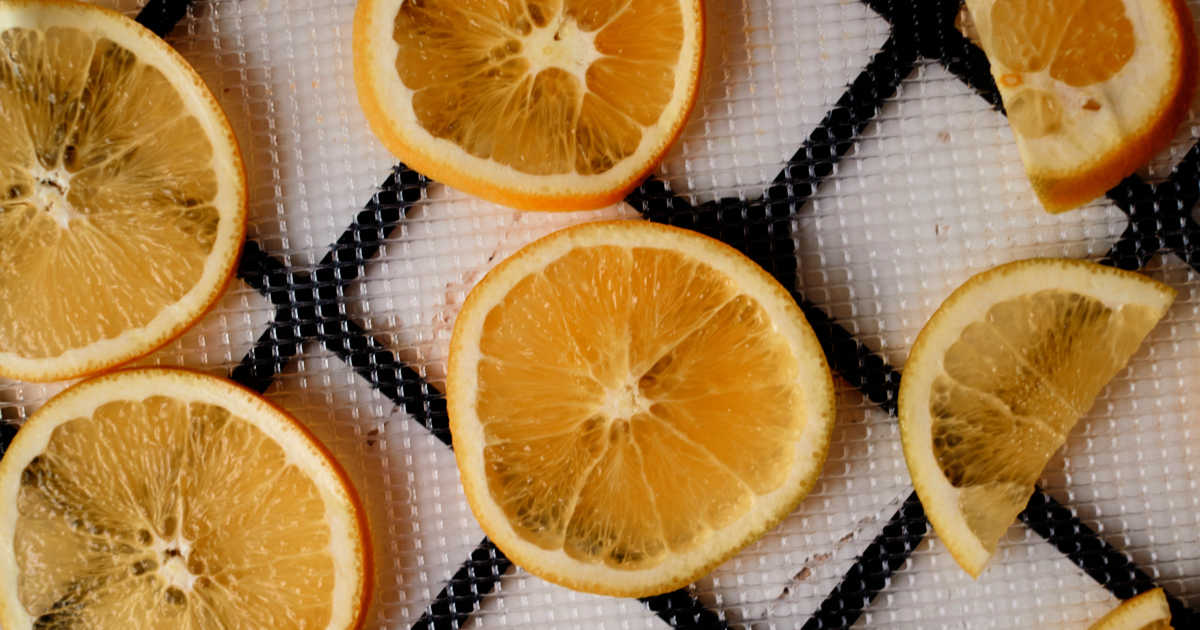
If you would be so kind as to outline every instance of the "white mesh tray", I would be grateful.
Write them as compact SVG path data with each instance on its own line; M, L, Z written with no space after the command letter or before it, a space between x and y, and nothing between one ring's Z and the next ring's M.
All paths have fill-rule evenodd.
M557 214L523 213L482 202L401 169L369 131L355 99L351 54L352 0L196 0L167 38L204 76L231 118L249 169L251 242L237 282L196 328L143 362L194 367L251 383L307 424L345 466L369 509L379 574L369 627L745 628L1085 628L1123 598L1156 582L1175 598L1177 614L1200 605L1200 235L1193 215L1200 160L1190 152L1200 134L1200 119L1190 117L1173 145L1134 181L1079 211L1054 216L1042 212L1031 191L980 57L949 28L956 6L943 0L710 0L706 72L697 106L682 137L647 186L622 203L601 211ZM487 269L526 242L563 226L603 218L666 220L703 229L757 252L770 271L793 278L839 374L839 416L828 463L814 492L782 525L686 590L645 603L573 593L514 568L487 546L460 489L439 395L450 329L463 296ZM1138 268L1180 290L1178 300L1125 371L1108 387L1046 472L1041 485L1050 501L1010 529L990 567L977 582L965 577L906 499L912 491L892 410L898 373L917 332L944 297L969 276L999 263L1032 256L1071 256ZM18 424L61 386L0 381L0 418ZM117 8L137 16L142 2L121 0ZM152 10L182 6L187 0L155 0ZM1200 627L1200 622L1177 615L1176 628Z

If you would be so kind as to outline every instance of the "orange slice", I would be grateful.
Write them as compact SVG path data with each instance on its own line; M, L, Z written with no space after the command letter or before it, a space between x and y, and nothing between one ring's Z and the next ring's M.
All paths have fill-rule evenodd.
M697 578L772 527L812 489L825 458L834 416L833 383L819 343L793 299L775 280L733 248L692 232L636 221L588 224L563 230L527 246L495 268L472 290L455 323L449 360L448 403L456 456L467 498L484 531L513 560L536 575L571 588L610 595L645 596L675 589Z
M1162 588L1156 588L1140 594L1121 603L1118 607L1090 626L1088 630L1172 630L1170 609Z
M0 375L29 380L56 380L92 373L150 352L186 329L215 302L233 272L246 228L246 188L243 165L232 131L213 96L188 64L158 37L123 15L87 4L49 0L12 0L0 4L0 243Z
M697 91L703 46L703 6L701 0L481 0L360 0L356 10L353 39L355 76L360 102L372 129L397 157L437 180L489 200L523 209L560 210L595 208L617 202L653 169L683 126Z
M905 364L898 402L900 431L905 457L915 488L931 524L957 562L973 577L980 575L1003 533L1026 505L1043 470L1081 416L1088 411L1104 386L1121 370L1176 297L1174 289L1139 274L1076 260L1036 259L1006 264L976 275L952 293L922 329Z
M1196 46L1191 15L1182 0L966 0L989 62L1033 188L1046 209L1057 213L1080 205L1106 192L1164 148L1187 113L1196 82Z
M371 588L371 562L364 514L344 473L314 437L293 418L251 392L222 379L182 370L145 369L116 372L77 384L45 404L22 426L0 463L0 626L10 630L80 627L99 629L206 628L356 628L362 623Z

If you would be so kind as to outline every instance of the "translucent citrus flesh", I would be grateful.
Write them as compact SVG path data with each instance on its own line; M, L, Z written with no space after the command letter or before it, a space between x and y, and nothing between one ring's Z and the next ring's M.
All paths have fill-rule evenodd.
M702 262L673 250L595 246L577 248L520 282L486 316L478 372L477 412L484 431L484 457L488 491L520 536L544 549L560 549L576 560L630 570L656 565L667 555L702 546L709 534L740 517L757 496L782 486L795 465L795 442L803 427L796 358L756 300L740 292L728 278Z
M72 28L54 27L44 30L9 28L0 37L0 148L0 290L0 347L26 358L48 358L146 325L167 306L176 302L195 285L214 246L220 214L213 204L218 192L212 146L199 122L189 114L178 93L159 70L138 61L133 53L110 40Z
M1125 305L1113 310L1093 297L1058 289L1039 291L992 305L985 319L968 325L945 354L942 373L934 378L929 404L934 452L938 464L949 483L961 490L959 505L971 530L988 551L994 551L997 541L1027 502L1044 467L1081 415L1091 407L1097 394L1126 363L1161 315L1145 305Z
M1123 0L998 0L991 6L992 34L990 52L1009 69L1019 73L1035 73L1048 70L1050 77L1073 87L1084 87L1108 80L1120 71L1133 56L1136 44L1133 27L1126 13ZM1018 132L1027 137L1036 138L1055 132L1061 127L1065 108L1054 94L1037 88L1027 88L1018 92L1006 102L1010 122ZM1000 82L1018 83L1022 78L1006 76Z
M113 401L98 407L92 416L72 419L54 429L46 449L29 463L21 475L15 539L20 604L34 617L37 628L324 628L329 623L335 567L328 552L330 537L323 501L311 477L292 464L283 449L253 424L216 405L153 396L140 400Z
M393 37L400 47L394 66L405 86L414 91L412 104L419 124L436 137L450 140L472 155L490 159L529 175L574 173L592 175L605 172L637 150L645 128L657 121L671 99L684 35L681 9L677 3L658 0L540 0L525 2L514 0L424 0L404 2L395 18Z

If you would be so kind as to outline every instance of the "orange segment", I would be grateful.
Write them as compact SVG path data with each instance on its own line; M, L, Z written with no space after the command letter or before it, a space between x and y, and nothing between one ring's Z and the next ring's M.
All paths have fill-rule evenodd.
M185 329L214 301L232 273L245 228L245 185L240 156L224 115L193 70L156 36L123 16L87 4L17 1L0 8L0 159L0 277L0 374L31 380L47 380L82 375L143 355Z
M1163 148L1185 116L1196 82L1196 48L1188 8L1177 0L1050 0L966 0L982 46L989 60L1033 188L1048 211L1056 212L1073 208L1105 192Z
M1082 1L1075 7L1067 27L1063 29L1057 52L1050 68L1050 76L1075 87L1081 87L1108 80L1119 72L1132 59L1136 46L1134 29L1124 9L1124 2L1120 0L1093 0L1086 3L1086 10Z
M661 519L662 540L671 552L683 552L737 520L737 516L750 508L754 501L754 493L724 462L682 433L665 417L645 417L634 419L634 429L639 438L639 446L644 453L642 469L648 485L653 488L671 487L673 492L655 494L655 508L659 514L695 513L696 517L692 522L675 519ZM705 471L704 477L681 477L680 471Z
M694 233L638 222L586 225L562 231L528 246L500 265L474 288L457 320L452 340L448 389L452 430L466 494L485 531L510 557L534 573L570 587L599 593L641 595L663 592L694 579L770 527L806 494L823 462L832 420L832 384L818 344L791 297L761 270L732 249Z
M681 128L696 92L702 47L703 13L699 0L638 0L615 2L481 0L476 2L365 0L358 5L355 20L355 73L360 101L373 130L398 157L432 177L496 202L531 209L577 209L598 207L620 199L654 166Z
M607 442L602 454L586 473L567 524L563 550L567 556L577 561L592 563L601 562L605 566L621 570L632 570L659 565L666 553L662 522L664 517L657 508L655 489L650 486L644 474L647 456L642 453L629 419L612 422L601 442Z
M1017 72L1032 73L1049 68L1051 77L1075 87L1080 87L1107 80L1120 71L1133 55L1135 43L1133 26L1129 20L1122 0L1058 0L1054 2L1039 2L1035 0L997 0L990 11L993 36L991 50L1000 63Z

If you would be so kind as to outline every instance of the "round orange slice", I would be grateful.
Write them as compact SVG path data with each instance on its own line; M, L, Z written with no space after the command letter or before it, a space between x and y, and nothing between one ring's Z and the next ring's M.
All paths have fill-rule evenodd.
M514 561L536 575L571 588L608 595L645 596L676 589L696 579L779 522L812 489L826 456L834 415L834 386L818 340L791 296L774 279L735 249L693 232L636 221L585 224L558 232L527 246L492 270L471 292L456 321L451 343L448 379L448 405L456 455L466 496L485 533Z
M74 627L117 630L172 628L315 628L341 630L361 626L372 585L371 557L364 513L341 467L299 422L261 397L223 379L183 370L142 369L113 372L78 384L42 405L22 426L0 463L0 625L9 630Z
M37 381L69 378L92 373L148 353L183 332L216 301L234 270L245 232L246 188L243 165L232 131L217 102L191 67L156 35L118 13L87 4L54 0L12 0L0 4L0 243L0 375Z
M524 209L563 210L595 208L617 202L652 170L682 128L697 92L703 46L703 3L699 0L551 0L462 2L458 0L360 0L356 10L353 41L355 78L361 104L371 128L395 155L412 167L440 181L493 202Z

